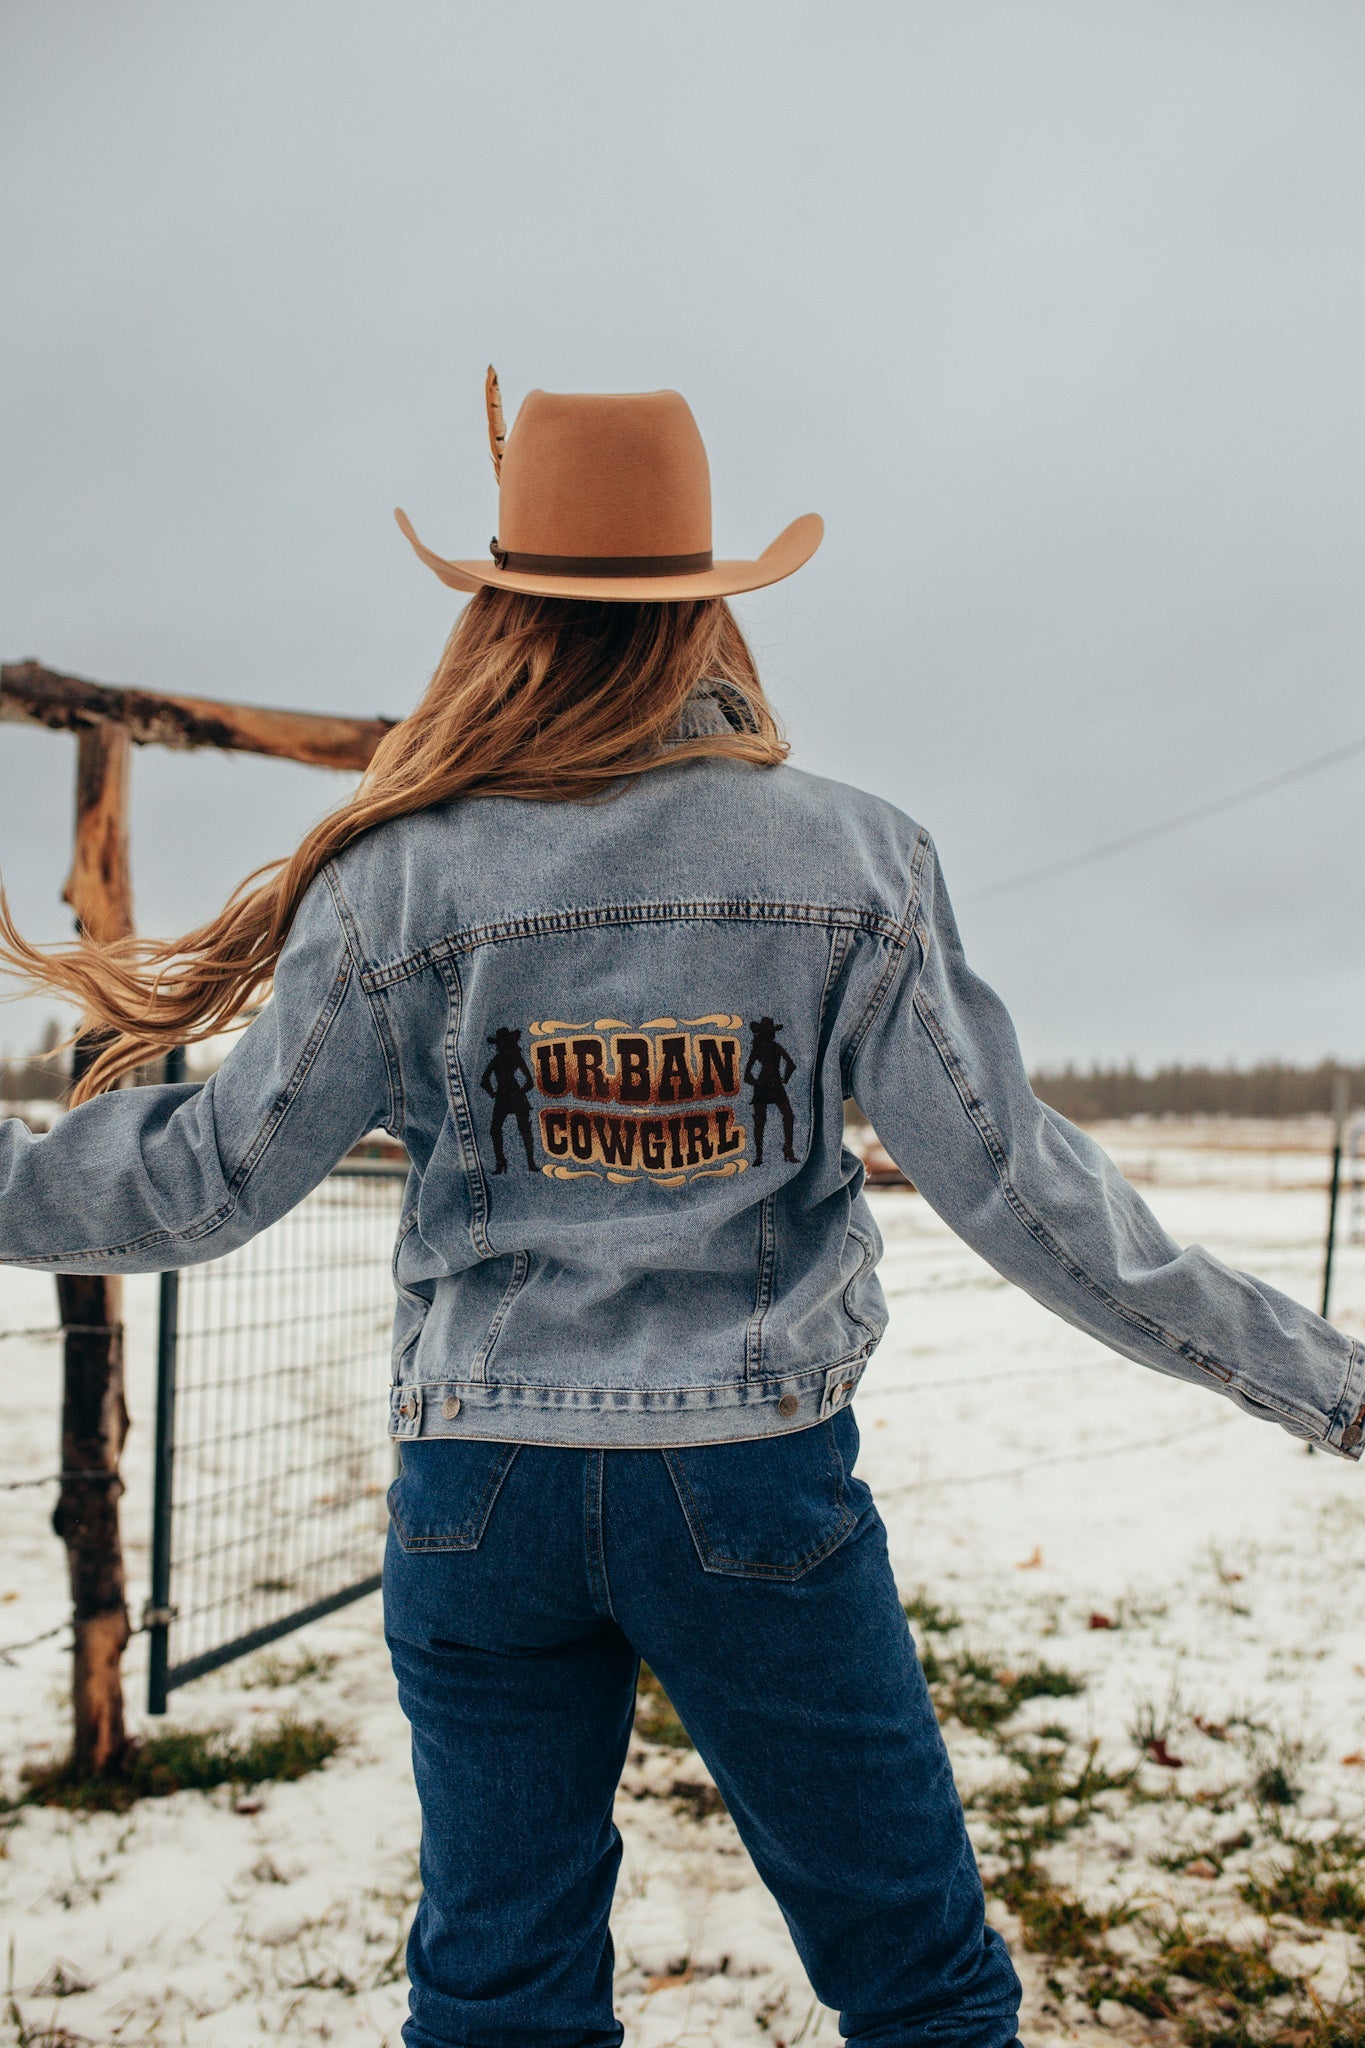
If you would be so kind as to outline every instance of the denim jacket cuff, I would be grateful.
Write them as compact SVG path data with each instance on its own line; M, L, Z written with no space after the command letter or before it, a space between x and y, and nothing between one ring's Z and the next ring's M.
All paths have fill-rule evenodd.
M1365 1349L1359 1340L1352 1340L1345 1385L1324 1440L1326 1447L1353 1461L1359 1461L1365 1448Z

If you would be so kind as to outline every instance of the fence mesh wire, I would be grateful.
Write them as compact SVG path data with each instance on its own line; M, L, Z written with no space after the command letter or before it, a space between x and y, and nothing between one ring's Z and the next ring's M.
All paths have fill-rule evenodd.
M162 1634L161 1655L153 1655L152 1710L164 1708L164 1692L372 1588L380 1568L393 1454L386 1432L387 1359L393 1311L390 1263L404 1178L402 1166L346 1163L285 1218L235 1253L177 1276L162 1347L163 1372L173 1362L174 1398L163 1403L159 1460L167 1477L152 1543L166 1561L149 1620Z

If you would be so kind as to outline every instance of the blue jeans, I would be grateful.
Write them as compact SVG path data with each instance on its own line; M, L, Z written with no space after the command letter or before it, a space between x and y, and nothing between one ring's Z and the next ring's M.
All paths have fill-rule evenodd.
M714 1778L760 1874L781 1908L813 1987L856 2048L1011 2048L1020 1988L1003 1941L983 1920L983 1895L951 1771L889 1565L884 1528L866 1485L852 1476L859 1432L848 1409L792 1434L672 1450L587 1450L442 1438L404 1443L385 1570L385 1627L411 1736L422 1813L422 1897L410 1939L408 2048L613 2048L624 2038L613 2009L609 1913L622 1848L611 1808L630 1739L640 1657L656 1672Z

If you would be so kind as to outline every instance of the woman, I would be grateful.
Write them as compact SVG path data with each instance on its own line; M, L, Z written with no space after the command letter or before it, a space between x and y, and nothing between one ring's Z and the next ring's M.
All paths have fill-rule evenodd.
M798 519L757 562L712 562L706 454L678 395L529 396L509 438L489 382L501 525L489 562L446 562L406 535L445 583L472 594L419 710L384 741L357 795L311 832L293 858L175 946L135 941L38 953L5 922L5 958L35 984L74 998L106 1044L50 1137L0 1129L0 1259L60 1271L145 1271L217 1257L285 1213L372 1127L402 1138L413 1165L393 1266L399 1295L389 1427L403 1447L386 1567L385 1619L422 1796L424 1893L411 1938L409 2048L616 2044L608 1916L620 1847L610 1816L643 1655L664 1683L783 1911L816 1991L858 2048L1005 2048L1016 2039L1018 1979L993 1929L870 1494L853 1473L859 1438L850 1402L885 1323L876 1228L842 1137L844 1098L854 1095L930 1204L1004 1275L1114 1349L1354 1458L1365 1426L1365 1355L1275 1289L1174 1244L1095 1144L1032 1097L1006 1012L965 965L929 837L885 802L793 770L725 595L787 576L819 545L820 521ZM100 1092L157 1051L219 1031L272 979L274 997L205 1084Z

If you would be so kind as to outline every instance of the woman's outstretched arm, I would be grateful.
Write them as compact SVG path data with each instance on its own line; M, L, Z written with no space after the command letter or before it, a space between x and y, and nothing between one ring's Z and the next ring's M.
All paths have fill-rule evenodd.
M1246 1410L1358 1460L1365 1435L1365 1349L1279 1290L1220 1262L1201 1247L1178 1246L1097 1143L1033 1096L1011 1021L1000 1000L968 967L931 843L922 838L916 862L918 880L906 917L914 936L854 1054L850 1075L853 1093L893 1157L946 1222L1001 1273L1069 1322L1143 1365L1221 1391Z
M324 870L304 899L276 968L271 1000L237 1040L220 1070L204 1083L142 1087L102 1095L71 1111L45 1136L34 1136L16 1119L0 1123L0 1262L70 1272L144 1272L209 1260L237 1247L299 1202L363 1134L393 1118L386 1058L332 892L332 876Z

